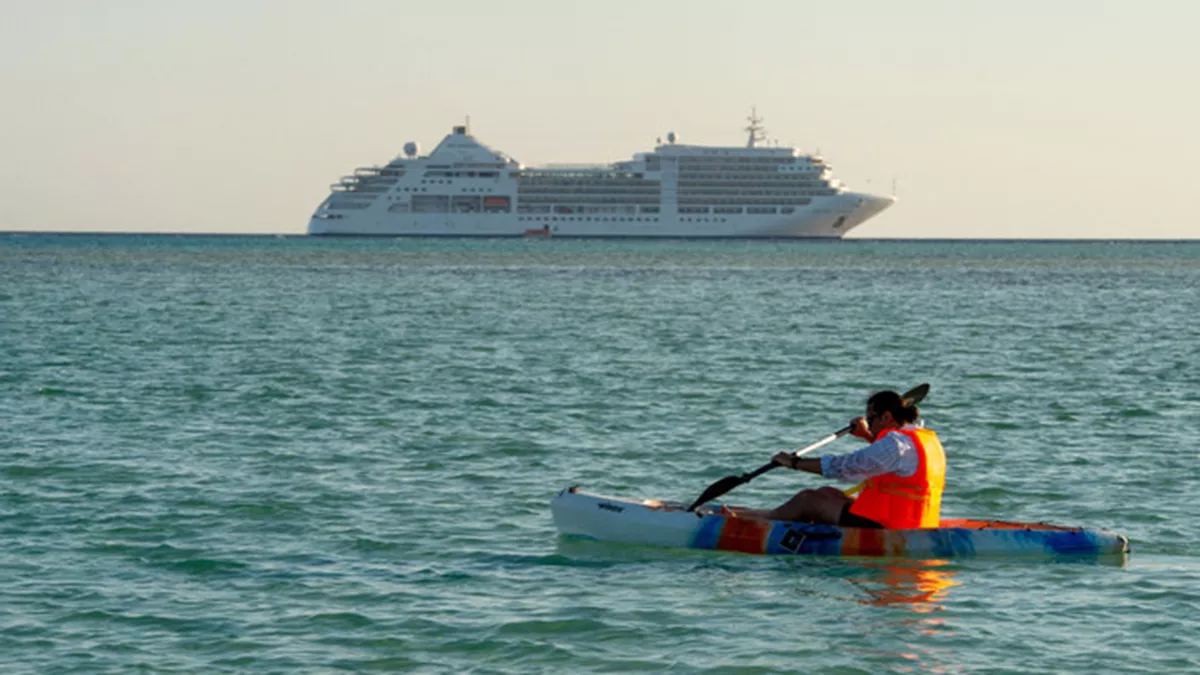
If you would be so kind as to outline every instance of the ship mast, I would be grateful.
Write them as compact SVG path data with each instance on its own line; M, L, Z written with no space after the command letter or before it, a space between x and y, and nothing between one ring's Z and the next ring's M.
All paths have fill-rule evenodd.
M752 107L752 113L747 119L751 124L744 129L750 134L747 141L747 148L755 148L757 142L765 140L765 128L760 125L763 119L757 116L756 111L756 107Z

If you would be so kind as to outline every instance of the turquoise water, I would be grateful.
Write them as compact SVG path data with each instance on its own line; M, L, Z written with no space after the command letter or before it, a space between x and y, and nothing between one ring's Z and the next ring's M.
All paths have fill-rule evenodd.
M388 240L0 235L0 669L4 672L817 672L1176 672L1200 669L1200 452L1200 244L860 242L818 243ZM923 416L942 436L950 460L944 514L1080 524L1122 532L1134 543L1129 561L889 563L869 560L785 559L558 541L546 503L572 483L600 493L688 500L718 477L756 467L777 451L807 445L844 424L877 387L904 389L924 380L933 384ZM775 471L729 495L732 502L768 507L822 478ZM859 447L843 438L830 451Z

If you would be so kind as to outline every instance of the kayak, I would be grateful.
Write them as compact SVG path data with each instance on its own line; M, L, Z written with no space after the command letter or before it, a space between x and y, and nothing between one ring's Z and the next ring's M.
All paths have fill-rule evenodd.
M560 492L550 503L554 521L560 534L609 542L740 552L754 554L860 556L939 559L984 556L1044 557L1123 555L1131 550L1126 537L1108 531L1034 523L1024 523L976 519L942 519L938 528L884 530L723 516L721 506L706 506L688 513L686 503L607 497L583 492L572 486Z

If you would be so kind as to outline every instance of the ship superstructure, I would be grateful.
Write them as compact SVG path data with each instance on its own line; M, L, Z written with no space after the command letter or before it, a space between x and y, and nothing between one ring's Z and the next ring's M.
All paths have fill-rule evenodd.
M333 185L331 193L318 207L307 228L310 235L449 236L520 236L532 233L566 237L837 238L894 203L895 198L848 191L819 155L805 154L791 147L764 147L761 119L751 114L746 147L718 147L680 144L672 132L651 151L609 165L528 167L474 139L467 126L455 126L430 154L422 156L416 143L406 143L403 155L382 166L360 168Z

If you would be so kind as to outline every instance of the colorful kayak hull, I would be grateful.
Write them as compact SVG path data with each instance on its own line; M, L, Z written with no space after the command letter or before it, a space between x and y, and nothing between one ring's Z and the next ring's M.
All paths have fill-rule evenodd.
M1049 525L962 519L942 519L940 528L899 530L864 529L722 516L718 507L705 507L690 513L682 503L606 497L567 488L550 501L555 524L561 534L612 542L686 548L733 551L755 554L861 556L941 559L980 556L1046 557L1123 555L1130 550L1126 537L1105 531Z

